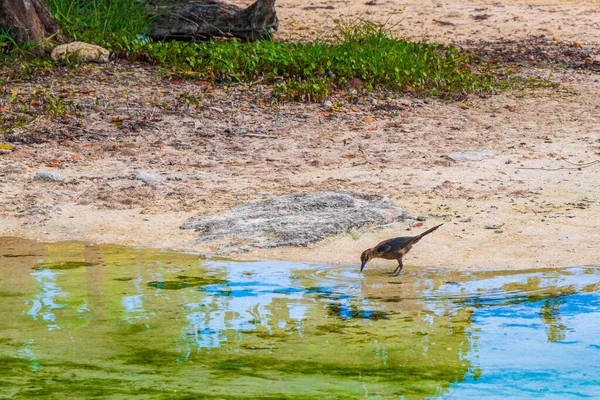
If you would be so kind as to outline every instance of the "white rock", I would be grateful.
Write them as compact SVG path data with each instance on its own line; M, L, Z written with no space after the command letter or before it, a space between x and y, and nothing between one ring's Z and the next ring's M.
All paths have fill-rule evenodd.
M488 150L484 150L480 151L455 152L448 155L449 158L455 161L480 161L493 156L492 152Z
M46 172L38 172L36 173L34 178L38 180L53 182L62 181L65 179L63 175L57 172L52 171L48 171Z
M139 172L135 174L135 179L147 183L157 183L162 181L162 177L159 175L153 173L145 172Z
M57 61L64 61L68 59L77 62L88 62L107 63L109 60L110 52L105 48L83 42L76 41L64 45L60 45L53 49L51 56L52 60Z

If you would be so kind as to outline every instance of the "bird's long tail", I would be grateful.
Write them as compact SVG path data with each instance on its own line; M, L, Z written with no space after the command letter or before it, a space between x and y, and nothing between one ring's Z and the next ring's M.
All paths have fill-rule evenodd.
M444 224L442 223L426 231L415 237L413 243L415 243L421 239L423 237L436 230L441 226Z

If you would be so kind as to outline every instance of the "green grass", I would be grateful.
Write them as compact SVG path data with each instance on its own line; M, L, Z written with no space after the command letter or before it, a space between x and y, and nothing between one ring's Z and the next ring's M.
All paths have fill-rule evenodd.
M370 22L361 20L338 28L338 33L331 41L295 42L279 42L268 40L253 42L227 41L215 41L204 43L173 42L163 43L134 39L125 47L134 58L149 61L168 68L180 76L199 76L218 82L274 84L274 95L290 100L318 101L353 78L362 79L368 89L383 88L443 97L450 95L486 92L492 90L497 81L491 74L477 74L472 71L468 57L454 48L441 45L410 42L395 38L390 30Z
M98 44L111 50L120 48L124 44L135 38L137 34L142 33L151 21L151 17L143 8L143 3L136 0L46 0L46 3L65 33L77 40Z
M66 33L76 39L104 46L120 56L161 66L165 71L178 79L193 78L228 84L251 84L260 83L272 87L273 96L283 100L320 101L336 90L344 88L345 83L354 78L362 79L367 90L386 89L439 97L458 96L488 92L499 86L493 74L475 73L471 68L469 57L455 48L441 45L405 41L394 36L392 28L360 19L338 26L336 34L326 39L309 42L288 42L268 40L245 42L234 40L217 40L203 43L175 42L159 43L140 36L152 19L136 0L48 0L48 5ZM24 67L24 76L32 74ZM4 42L0 35L0 46Z

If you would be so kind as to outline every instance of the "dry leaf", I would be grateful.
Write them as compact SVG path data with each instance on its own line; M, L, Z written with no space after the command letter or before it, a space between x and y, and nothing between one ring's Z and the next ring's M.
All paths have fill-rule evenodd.
M366 117L368 118L364 118L363 121L363 122L367 123L371 123L375 121L376 120L372 117Z
M346 154L341 157L348 159L351 159L357 157L353 154Z

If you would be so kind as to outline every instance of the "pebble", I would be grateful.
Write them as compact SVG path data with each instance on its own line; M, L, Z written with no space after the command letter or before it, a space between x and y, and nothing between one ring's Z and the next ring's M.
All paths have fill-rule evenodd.
M38 172L36 173L34 178L38 180L46 181L51 182L63 181L65 179L63 175L57 172L49 171L47 172Z
M156 174L147 172L137 172L134 179L139 180L145 183L157 183L162 181L162 177Z
M428 219L424 216L418 216L417 219L417 221L425 221Z
M333 103L330 101L328 100L324 102L323 105L324 107L328 108L333 106Z

